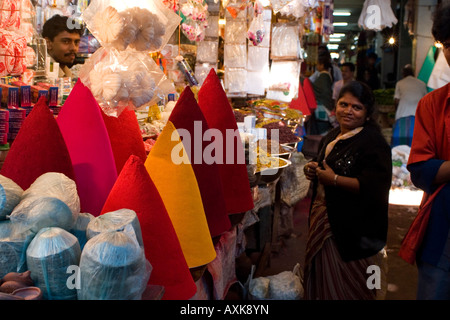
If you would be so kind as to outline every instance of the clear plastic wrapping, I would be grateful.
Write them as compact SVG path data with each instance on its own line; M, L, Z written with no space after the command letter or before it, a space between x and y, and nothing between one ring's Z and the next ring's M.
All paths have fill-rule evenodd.
M239 45L235 44L237 45L225 45L224 48L224 65L231 68L246 68L247 64L247 47L244 43L244 45Z
M297 23L277 23L273 25L272 32L271 57L273 59L281 58L282 59L298 59L300 56L300 47L299 28Z
M81 251L77 238L67 231L60 228L45 228L40 230L31 242L26 251L27 263L28 268L31 272L31 277L35 285L42 290L44 299L53 300L75 300L77 296L76 288L72 288L67 285L69 275L67 272L69 266L78 266L80 261Z
M164 99L168 93L175 91L173 83L167 79L165 75L152 58L144 52L122 51L102 47L95 52L82 67L80 71L80 78L84 85L88 86L104 112L108 115L113 116L118 116L127 107L137 109L154 104Z
M69 178L64 174L56 172L48 172L40 176L32 183L28 189L24 190L22 197L24 199L31 197L41 196L52 197L62 200L70 209L73 212L74 223L80 210L80 202L75 181Z
M197 59L196 61L200 62L213 63L217 63L218 57L218 41L209 41L205 40L200 42L199 41L197 48Z
M83 250L84 246L88 239L87 238L86 229L87 231L87 225L95 218L92 214L83 212L80 212L78 216L76 221L70 232L71 233L76 236L79 242L81 250Z
M246 44L247 34L247 24L246 20L227 20L227 22L225 28L224 40L225 44Z
M143 246L143 242L141 229L139 221L136 212L130 209L122 209L118 210L105 213L95 218L89 222L86 228L86 235L88 240L101 233L106 232L118 230L124 230L128 225L132 227L137 240L140 246Z
M23 192L23 189L12 180L0 174L0 220L6 219L6 216L10 214L13 210L19 203L21 200Z
M127 232L121 231L109 231L97 235L87 242L81 255L80 264L80 277L81 281L78 296L78 300L140 300L149 280L151 274L152 268L151 264L146 260L143 248L139 246L135 238L129 236Z
M252 46L248 46L248 47L247 70L252 71L263 71L268 70L269 66L269 53L270 49L266 47Z
M129 47L138 51L147 51L154 52L159 51L165 46L178 25L181 19L176 13L166 7L160 1L140 1L139 6L135 6L136 2L132 2L113 0L105 0L101 1L92 1L82 15L83 20L88 28L104 47L113 47L119 50L124 50Z
M15 208L10 217L11 221L17 226L17 230L24 231L30 231L36 233L42 229L48 227L59 227L66 230L70 230L74 224L76 217L65 203L59 199L53 197L38 196L34 197L29 197L21 201L19 205Z
M246 69L238 68L228 68L227 66L225 74L225 85L228 90L229 93L235 93L246 92L246 81L247 71Z
M219 16L217 15L209 15L208 20L208 25L205 31L205 37L216 37L216 39L219 35Z

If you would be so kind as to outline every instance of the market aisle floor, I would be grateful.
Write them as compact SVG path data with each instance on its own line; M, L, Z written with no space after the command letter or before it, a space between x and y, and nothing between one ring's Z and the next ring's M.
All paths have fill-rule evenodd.
M387 276L388 284L388 291L386 296L386 300L415 300L417 284L417 271L416 266L409 265L398 256L398 251L400 247L400 243L417 213L417 207L413 206L390 205L389 210L389 224L387 245L388 261L388 272ZM310 198L307 197L298 203L293 214L293 231L291 235L282 237L281 242L281 246L277 252L272 252L268 264L264 270L262 275L270 275L277 274L283 271L292 271L295 265L299 263L303 266L307 235L307 220Z

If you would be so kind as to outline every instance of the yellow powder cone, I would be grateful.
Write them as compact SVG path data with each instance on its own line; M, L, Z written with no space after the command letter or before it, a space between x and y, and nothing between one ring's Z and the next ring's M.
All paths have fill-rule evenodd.
M185 149L178 133L172 122L169 121L161 133L146 160L145 166L149 174L160 194L178 237L184 255L189 268L199 267L207 264L216 258L216 254L208 226L201 197L196 178Z

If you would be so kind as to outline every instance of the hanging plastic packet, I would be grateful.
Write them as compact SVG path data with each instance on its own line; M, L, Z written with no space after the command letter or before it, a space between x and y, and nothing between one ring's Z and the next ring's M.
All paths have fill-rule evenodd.
M194 73L192 69L184 58L185 57L180 56L178 56L175 58L177 61L178 66L180 70L181 71L182 71L188 81L191 87L192 86L197 86L198 84L198 82L195 77Z
M248 39L252 42L254 46L258 45L263 41L266 31L265 32L264 21L263 7L258 1L255 2L254 11L254 17L251 23L247 32Z
M235 19L236 19L241 11L247 8L248 4L248 0L230 0L226 6L226 8L229 14Z
M99 41L102 46L109 47L113 47L119 50L124 50L129 47L138 51L146 51L155 52L161 50L165 45L177 27L181 19L176 13L157 1L141 1L138 6L125 2L121 2L113 0L106 0L104 1L93 1L83 13L82 17L88 28L91 32Z
M136 109L150 105L158 102L165 98L167 94L174 91L174 87L153 59L147 54L143 52L123 51L101 47L86 61L80 71L80 79L91 91L102 109L107 115L118 116L124 108L129 107Z

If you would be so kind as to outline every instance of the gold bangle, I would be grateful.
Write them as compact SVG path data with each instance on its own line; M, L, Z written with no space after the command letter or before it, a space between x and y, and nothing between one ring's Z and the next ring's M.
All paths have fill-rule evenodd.
M336 188L337 184L337 180L338 176L339 175L335 174L334 179L334 185Z

